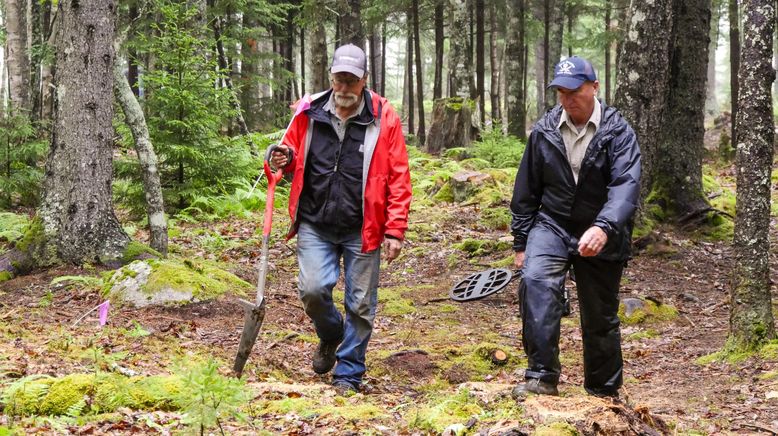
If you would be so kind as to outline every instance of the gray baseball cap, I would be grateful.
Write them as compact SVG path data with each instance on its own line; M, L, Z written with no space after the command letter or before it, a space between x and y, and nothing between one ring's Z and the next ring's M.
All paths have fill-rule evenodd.
M332 66L330 70L331 73L348 72L360 78L364 77L366 66L366 56L363 50L352 44L348 44L337 48L334 53Z

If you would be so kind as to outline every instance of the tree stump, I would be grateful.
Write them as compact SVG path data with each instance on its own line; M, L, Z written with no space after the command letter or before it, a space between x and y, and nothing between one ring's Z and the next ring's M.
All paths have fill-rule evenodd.
M431 124L426 144L427 153L437 154L446 149L460 147L468 147L477 135L478 130L473 125L472 118L475 106L475 101L458 97L435 100Z
M464 170L454 174L449 181L454 201L457 202L462 202L471 198L485 185L489 183L493 183L493 177L489 174L474 171Z

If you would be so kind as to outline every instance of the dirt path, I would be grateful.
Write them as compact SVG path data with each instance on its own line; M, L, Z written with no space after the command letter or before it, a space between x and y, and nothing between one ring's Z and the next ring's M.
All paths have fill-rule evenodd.
M563 367L560 398L534 398L518 406L507 396L511 386L521 379L526 361L520 349L520 331L514 281L505 291L476 302L439 301L457 279L506 259L510 252L497 250L470 259L455 246L466 238L496 241L506 232L490 232L478 226L476 209L437 208L432 215L415 214L404 255L382 272L379 312L369 350L365 393L341 399L327 386L328 378L313 374L309 359L317 340L296 296L293 245L274 244L267 317L245 375L254 394L248 422L229 422L228 433L335 434L353 433L392 434L436 433L448 428L467 428L479 434L527 434L553 421L565 421L584 433L624 434L649 433L643 422L653 423L657 434L768 434L778 428L778 345L771 352L734 363L696 363L697 359L720 350L727 336L729 248L725 243L695 242L681 236L662 232L659 241L637 255L626 270L621 297L648 297L679 309L680 315L670 322L622 327L626 380L621 401L616 404L587 396L582 388L581 339L575 295L572 316L563 320L561 351ZM96 362L84 350L99 349L121 365L146 375L173 372L177 361L211 354L225 362L225 372L234 355L243 321L233 298L179 308L157 309L113 309L108 329L97 330L93 316L73 327L73 321L101 301L93 287L49 285L54 276L95 274L79 268L67 268L22 277L3 284L0 298L0 369L8 379L33 374L61 375L92 370ZM175 412L125 413L118 419L127 425L116 431L116 417L60 427L31 419L17 421L29 432L145 433L154 429L180 430ZM219 250L204 249L186 230L174 242L182 253L226 260L238 274L253 281L252 261L258 249L245 222L216 223L214 233L243 235ZM507 351L510 357L506 366L493 366L487 354L496 347Z

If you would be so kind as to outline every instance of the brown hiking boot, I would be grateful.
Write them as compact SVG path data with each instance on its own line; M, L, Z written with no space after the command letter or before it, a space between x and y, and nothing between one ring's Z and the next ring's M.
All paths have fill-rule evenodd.
M325 374L331 370L336 362L336 352L339 345L342 342L343 338L342 335L340 339L333 341L325 341L321 340L317 349L312 358L312 366L315 373L320 374Z
M522 400L526 398L529 393L544 395L558 396L559 394L557 386L537 379L527 379L524 383L520 383L512 390L511 395L515 400Z

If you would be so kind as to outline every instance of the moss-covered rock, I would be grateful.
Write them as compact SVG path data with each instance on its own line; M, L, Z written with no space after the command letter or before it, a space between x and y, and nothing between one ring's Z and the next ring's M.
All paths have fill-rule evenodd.
M252 285L209 262L200 260L196 261L188 260L181 261L173 259L150 259L134 262L116 271L105 286L105 291L112 299L127 302L137 307L152 305L183 304L214 299L228 292L243 296L252 289Z
M655 302L647 299L631 298L626 298L620 303L618 315L622 323L629 325L668 321L673 319L678 316L678 311L673 306L665 304L658 304Z
M159 252L146 245L136 241L130 241L122 254L122 264L125 265L135 260L151 258L159 258L164 257Z
M50 415L62 415L68 413L70 410L73 415L73 408L77 407L80 409L87 407L85 397L91 396L94 392L95 388L95 376L90 374L71 374L55 381L49 388L48 392L39 409L39 414ZM79 407L78 405L83 403L83 406ZM79 415L82 410L78 410Z
M503 208L498 207L494 208L489 208L482 210L479 221L479 223L488 229L495 230L507 230L510 225L512 217L508 208Z

